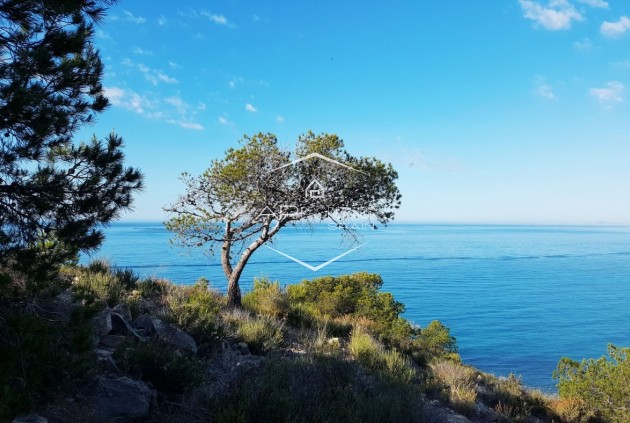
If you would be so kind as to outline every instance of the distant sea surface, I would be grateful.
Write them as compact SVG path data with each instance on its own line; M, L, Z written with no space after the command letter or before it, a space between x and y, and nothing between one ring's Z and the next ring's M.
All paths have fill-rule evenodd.
M503 377L511 372L521 376L524 384L551 392L556 388L551 376L560 357L567 356L577 359L604 355L608 343L630 347L630 227L475 226L394 224L374 231L360 228L361 238L357 241L343 240L338 231L323 225L307 229L285 228L272 247L315 267L360 244L365 245L316 272L308 269L268 248L261 248L252 256L241 280L243 291L250 289L254 277L266 276L285 285L320 276L346 274L361 271L380 274L384 281L383 290L390 292L407 307L404 317L422 326L436 319L450 327L464 362ZM159 223L118 223L106 229L106 240L99 252L81 258L84 263L96 258L108 259L115 266L134 269L139 275L166 278L178 284L192 284L201 276L208 278L214 288L224 291L226 284L218 257L206 256L200 251L187 251L170 245L171 234Z

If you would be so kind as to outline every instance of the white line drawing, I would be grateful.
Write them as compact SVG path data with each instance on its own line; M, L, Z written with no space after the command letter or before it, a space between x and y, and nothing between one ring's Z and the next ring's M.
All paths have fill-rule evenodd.
M313 266L300 260L289 255L283 252L266 245L264 246L275 252L282 255L299 264L315 272L325 267L341 258L362 247L368 243L364 243L360 245L337 256L329 260L328 261L317 266Z
M311 158L318 158L348 169L358 172L366 174L367 173L347 165L339 162L335 160L318 153L311 153L307 155L286 164L271 170L267 173L270 173L278 170L284 168L291 166L303 161L307 160Z

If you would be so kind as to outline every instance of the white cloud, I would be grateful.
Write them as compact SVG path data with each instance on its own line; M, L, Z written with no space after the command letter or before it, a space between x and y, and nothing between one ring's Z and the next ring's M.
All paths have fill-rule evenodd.
M178 83L178 80L165 74L165 73L157 71L155 75L161 81L167 83Z
M135 47L133 50L134 55L135 54L142 55L152 55L153 53L152 51L143 49L139 47Z
M592 43L590 39L588 38L583 38L582 40L576 41L573 44L574 49L578 51L582 51L584 52L588 51L592 49Z
M606 8L606 10L609 6L608 2L603 0L578 0L579 3L582 3L595 8Z
M541 97L548 100L553 100L557 99L557 97L554 92L552 86L544 83L538 83L536 89L536 93Z
M250 112L254 113L258 111L258 108L249 103L248 102L245 106L245 110L249 111Z
M235 81L231 80L228 83L229 87L233 89L233 87L234 89L236 85Z
M162 120L170 124L176 124L185 129L200 130L205 128L195 120L197 111L193 108L180 97L176 96L159 99L153 93L153 99L148 98L151 94L144 94L142 95L130 90L126 90L119 87L104 87L105 95L115 107L119 107L141 115L149 119Z
M112 105L132 111L139 114L145 114L147 108L154 107L147 98L142 96L135 92L117 87L104 87L105 96L109 99Z
M282 123L286 120L285 119L284 116L280 115L279 114L276 118L277 122Z
M194 122L170 119L166 122L172 124L176 124L183 128L187 129L198 130L203 130L204 128L200 123Z
M212 22L219 25L225 25L225 26L229 25L229 23L226 17L222 15L216 14L211 13L206 11L202 11L201 15L206 17Z
M124 17L124 19L128 22L129 22L137 24L143 24L147 21L144 17L138 16L133 15L132 13L126 10L123 11Z
M524 17L549 30L560 30L570 28L573 20L578 21L583 21L583 17L568 0L549 0L545 7L537 1L531 0L518 0L524 13Z
M598 100L599 103L605 106L609 109L612 109L613 104L620 103L624 101L623 95L625 91L625 87L624 84L618 81L612 81L607 83L605 87L601 88L591 88L589 91L590 95Z
M112 38L110 34L102 30L98 29L97 29L95 33L96 37L100 39L107 40L111 40Z
M622 16L618 21L614 22L605 21L601 24L600 29L601 33L605 36L609 38L617 38L623 35L630 27L630 20L627 16Z
M138 64L138 69L144 74L145 78L155 86L156 86L161 82L172 84L178 83L178 80L164 73L163 71L159 70L152 69L143 64Z
M178 63L171 61L169 61L168 64L172 69L177 69L181 68L181 64L180 66Z
M223 116L219 116L218 119L218 121L220 124L227 125L229 124L229 121Z
M157 20L158 25L163 26L167 24L167 19L163 16L165 15L160 15L160 16Z

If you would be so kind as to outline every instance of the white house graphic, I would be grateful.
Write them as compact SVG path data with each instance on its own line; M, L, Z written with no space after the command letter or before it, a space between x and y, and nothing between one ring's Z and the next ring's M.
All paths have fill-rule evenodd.
M305 194L307 198L318 199L323 198L324 196L324 188L322 184L314 178L308 185L305 190Z

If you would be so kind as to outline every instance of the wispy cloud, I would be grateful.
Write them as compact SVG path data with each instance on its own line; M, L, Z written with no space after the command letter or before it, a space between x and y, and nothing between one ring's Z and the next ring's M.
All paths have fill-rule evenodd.
M163 26L165 26L168 22L164 15L160 15L160 16L157 20L158 25Z
M249 103L248 102L245 106L245 110L249 111L250 112L254 113L258 111L258 108Z
M574 49L578 51L585 52L586 52L591 50L593 46L591 40L588 38L584 38L581 40L575 41L573 44Z
M277 122L282 123L285 121L285 117L281 115L277 115L279 116L276 116L276 120Z
M549 0L545 6L537 1L531 0L519 0L525 18L534 21L536 26L541 26L549 30L558 30L569 29L573 21L583 21L583 17L568 0Z
M110 34L100 29L97 29L95 33L96 37L100 39L107 40L111 40L112 38Z
M209 19L210 21L219 25L228 25L228 21L226 17L222 15L216 14L211 13L207 11L203 11L202 10L201 15Z
M198 130L202 130L203 126L196 121L197 110L192 107L179 96L174 96L163 98L156 97L155 94L139 94L132 90L122 88L114 86L112 87L105 87L105 95L115 107L119 107L143 116L149 119L154 119L161 120L170 124L175 124L185 129Z
M622 36L630 27L630 20L627 16L622 16L618 21L614 22L605 21L601 24L600 29L601 33L605 36L609 38L618 38Z
M594 8L609 8L609 5L607 1L601 0L576 0L580 3L585 4Z
M204 128L202 125L196 122L185 121L181 120L169 119L166 122L170 124L174 124L178 125L183 128L187 129L198 130L203 130Z
M140 16L136 16L134 15L130 12L126 10L123 11L125 21L130 22L136 24L143 24L146 22L146 18Z
M558 98L557 97L554 92L552 86L541 81L539 81L536 85L535 91L538 96L547 100L555 100Z
M132 51L134 54L141 55L153 55L153 53L152 51L143 49L139 47L135 47Z
M150 81L155 87L161 82L169 84L173 84L178 83L178 80L168 75L162 71L150 68L143 64L138 64L138 70L144 74L146 80Z
M217 118L218 122L222 125L230 126L234 126L234 123L227 118L227 115L223 114L225 115L222 115Z
M148 99L133 91L124 89L117 87L104 87L105 96L109 99L112 105L126 109L139 114L144 114L154 106L152 104Z
M168 64L172 69L180 69L181 67L182 66L177 63L172 61L169 61Z
M604 106L608 109L612 109L614 104L620 103L624 101L624 96L625 88L624 84L618 81L609 81L605 87L599 88L591 88L589 92L591 96L598 100L599 103Z

